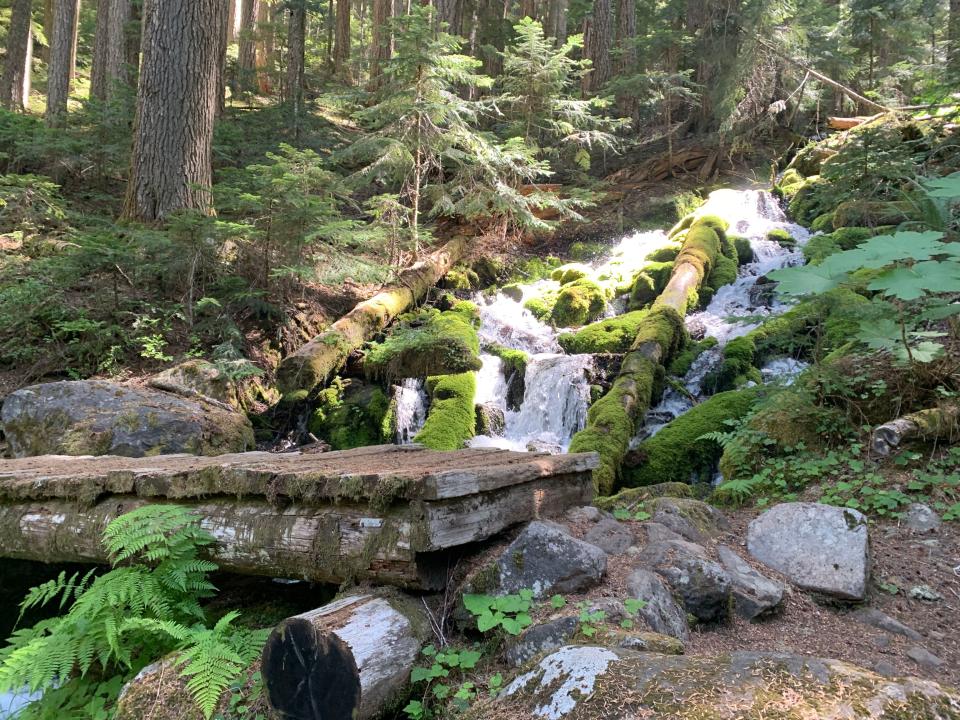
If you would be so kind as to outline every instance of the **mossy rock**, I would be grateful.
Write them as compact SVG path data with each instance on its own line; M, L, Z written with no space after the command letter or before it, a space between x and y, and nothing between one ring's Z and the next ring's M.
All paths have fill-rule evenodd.
M536 257L528 258L513 265L506 279L510 282L528 283L543 279L549 279L554 270L563 264L562 259L552 256L547 256L546 258Z
M364 368L368 376L392 382L397 379L442 374L452 374L480 369L478 329L480 313L472 302L459 301L449 310L442 312L432 309L404 315L392 326L386 340L373 344L366 353Z
M718 256L709 276L700 292L700 303L705 307L718 289L735 281L738 275L738 266L737 261L721 254Z
M549 322L559 293L556 291L546 291L542 295L530 297L523 303L523 307L529 311L534 317L543 322Z
M631 456L638 465L623 471L623 485L627 487L649 485L667 482L708 481L715 465L722 453L722 448L714 441L700 438L706 433L726 430L725 421L739 419L747 414L758 397L759 388L753 388L724 392L711 396L668 424L652 437L644 441Z
M793 196L806 182L806 177L794 168L788 168L783 174L779 182L776 187L782 197L789 198Z
M828 212L818 216L813 222L810 229L816 232L823 232L830 233L834 228L834 212Z
M626 488L611 496L595 498L594 502L595 506L603 510L612 511L618 508L633 508L652 499L663 497L682 498L692 498L692 489L689 484L681 482L666 482L640 487Z
M809 225L818 216L832 210L831 202L822 191L830 186L818 176L807 177L803 185L798 188L789 201L789 214L798 223Z
M508 409L518 411L523 401L525 393L525 377L529 356L525 351L505 347L498 344L491 344L485 348L488 353L501 359L504 378L507 383L507 394L506 401Z
M390 404L389 398L379 386L362 383L352 379L344 380L337 378L331 385L320 392L308 421L308 428L313 434L329 443L333 450L343 450L389 442L393 439L385 431L385 420Z
M728 236L734 247L739 265L744 265L753 262L755 257L754 252L749 239L741 236L732 236Z
M694 361L705 351L717 345L717 339L709 336L701 341L688 343L686 347L678 353L669 366L668 371L669 374L676 377L684 377L689 371Z
M650 262L639 272L634 277L630 290L629 306L631 310L638 310L650 304L663 290L669 281L674 267L674 261L666 261L664 262Z
M504 295L518 303L522 301L523 297L523 290L519 284L513 283L501 287L499 291Z
M503 260L498 257L488 256L484 255L477 258L470 263L470 270L474 273L478 280L478 287L483 288L487 288L495 285L508 275L507 269Z
M585 279L579 279L564 285L558 294L550 315L553 324L558 327L579 327L587 324L602 315L606 307L606 299L604 290L595 282Z
M666 246L657 249L648 254L644 259L650 262L670 262L675 260L680 251L681 245L678 243Z
M550 276L552 280L559 282L562 286L587 277L591 274L592 270L590 267L579 263L572 263L561 266L553 271Z
M558 342L565 351L572 354L587 353L593 354L606 353L623 353L629 350L636 337L641 324L648 314L647 310L637 310L612 318L604 319L586 326L574 332L561 334L558 338Z
M834 213L833 224L835 229L844 227L863 226L875 227L885 225L897 225L904 222L917 219L917 210L911 203L904 201L889 202L877 201L853 200L839 204Z
M427 387L431 402L426 421L422 429L414 438L414 441L434 450L454 450L462 448L467 441L476 435L476 416L474 402L476 391L476 374L472 372L457 374L427 378Z
M476 272L468 267L461 265L457 265L450 269L446 275L441 279L438 285L441 289L456 290L461 290L465 291L475 289L480 287L480 279Z
M786 229L778 228L769 231L766 236L766 240L778 243L780 246L789 249L796 247L796 240Z

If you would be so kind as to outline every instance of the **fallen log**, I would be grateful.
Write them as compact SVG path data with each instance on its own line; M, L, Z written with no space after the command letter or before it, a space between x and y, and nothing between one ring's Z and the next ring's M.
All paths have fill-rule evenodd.
M883 115L883 113L879 113L871 116L843 117L828 117L828 127L837 130L847 130L872 121L877 119Z
M328 382L345 363L350 353L361 346L397 316L419 301L450 269L466 253L468 238L456 237L440 249L420 260L400 273L395 284L356 306L328 329L282 360L277 372L277 382L282 395L289 400L301 400L316 388Z
M960 404L952 404L934 408L926 409L906 415L881 425L874 429L871 439L871 447L874 453L881 457L888 457L898 451L901 445L914 441L924 441L945 440L952 443L960 436Z
M422 646L429 636L429 624L424 609L412 598L400 596L353 595L312 611L286 619L271 634L262 652L261 671L270 706L284 718L299 720L370 720L397 700L405 687Z

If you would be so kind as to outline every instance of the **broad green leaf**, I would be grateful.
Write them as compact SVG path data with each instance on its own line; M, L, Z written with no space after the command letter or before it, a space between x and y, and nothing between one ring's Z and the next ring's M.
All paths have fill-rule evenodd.
M488 612L477 616L477 627L480 632L487 632L496 626L497 622L492 614Z
M494 603L494 598L488 595L478 594L465 594L463 597L463 603L465 608L474 615L479 615L482 613L489 612Z
M924 341L911 348L911 354L914 361L921 363L928 363L939 357L943 354L944 350L943 346L937 343L928 341Z
M950 199L960 197L960 173L954 173L945 177L923 181L927 189L927 193L930 197L942 199Z
M927 260L937 255L953 254L954 249L948 244L939 241L944 235L938 231L905 232L876 236L862 243L855 249L831 255L820 266L826 266L834 272L852 272L862 268L879 269L896 262Z
M926 261L917 263L910 267L896 267L885 271L878 276L868 285L868 289L882 292L886 295L907 301L919 299L927 293L941 293L960 292L960 263L949 261Z
M459 667L464 670L474 669L482 656L482 653L478 651L465 650L460 653L460 660Z
M771 272L768 277L778 282L777 292L784 295L799 296L823 293L836 287L845 277L845 273L837 273L825 266L826 262L818 266L810 266L785 268Z
M551 597L550 604L553 609L558 609L563 608L566 604L566 600L561 594L556 594Z

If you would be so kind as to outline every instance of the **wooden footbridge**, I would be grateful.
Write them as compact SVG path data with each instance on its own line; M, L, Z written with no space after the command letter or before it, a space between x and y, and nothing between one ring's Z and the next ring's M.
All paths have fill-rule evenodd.
M486 449L437 452L418 447L389 445L318 454L252 452L209 457L170 455L143 458L46 456L0 461L0 556L51 562L106 562L100 539L106 524L118 515L147 503L172 502L192 508L217 540L210 555L225 571L338 583L350 580L368 580L411 588L438 589L444 585L451 556L515 524L590 502L593 495L592 471L598 461L595 453L553 455Z

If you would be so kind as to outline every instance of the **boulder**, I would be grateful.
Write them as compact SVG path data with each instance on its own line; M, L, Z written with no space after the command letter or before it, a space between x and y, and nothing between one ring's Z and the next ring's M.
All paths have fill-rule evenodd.
M513 667L519 667L538 655L554 650L568 643L575 636L579 629L580 623L578 618L573 616L558 618L529 627L517 638L509 642L504 653L505 660Z
M663 580L654 573L642 568L633 571L626 581L629 597L644 600L647 604L637 613L653 631L685 641L689 638L689 629L685 613Z
M532 589L535 597L540 598L555 594L573 593L582 591L598 585L606 571L607 554L596 546L573 537L562 527L554 523L536 521L530 523L502 554L496 562L499 576L497 591L503 594L512 594L526 588Z
M503 410L493 403L484 403L475 405L476 417L476 427L478 435L497 436L502 436L505 428L505 414Z
M747 543L749 552L756 560L786 576L800 588L824 595L850 600L863 600L869 580L870 564L866 518L856 510L813 503L786 503L775 506L752 521L748 526Z
M718 622L727 619L729 615L732 582L730 576L724 568L707 558L705 549L685 542L670 541L647 545L640 554L641 564L662 576L677 595L682 599L685 610L702 622Z
M929 720L951 720L960 714L960 694L931 681L914 678L887 679L867 670L839 661L798 655L767 652L741 652L715 656L671 656L598 646L564 646L539 660L511 680L498 696L478 701L465 715L466 720L489 720L510 717L550 720L600 720L629 718L739 720L743 718L816 718L820 720L900 720L908 717Z
M729 523L720 511L710 505L694 499L686 498L660 497L649 501L646 505L647 511L652 514L651 521L666 527L693 543L701 543L722 533L730 528Z
M0 420L14 458L49 454L72 455L117 455L131 457L179 453L213 455L250 450L254 447L253 429L247 416L199 396L189 399L159 390L125 385L99 380L49 382L24 388L7 396L0 411Z
M237 385L221 367L205 360L193 359L164 370L148 378L146 384L152 388L169 392L185 397L194 397L201 396L212 399L230 406L238 410L242 410L241 395ZM239 369L244 365L250 365L245 361L234 361L230 364Z
M921 634L912 628L904 624L892 617L875 608L861 608L852 613L852 617L859 622L885 631L890 633L897 634L907 637L913 640L921 640Z
M905 526L915 532L922 533L930 532L936 530L941 524L941 519L937 513L927 505L919 503L914 503L909 505L903 517L903 522Z
M784 588L782 584L764 576L753 568L730 548L720 545L717 549L719 559L731 578L736 613L746 619L750 620L771 610L779 605L782 600Z
M636 542L633 534L626 525L610 517L604 517L590 528L584 537L585 541L598 547L608 554L615 555L624 553Z

